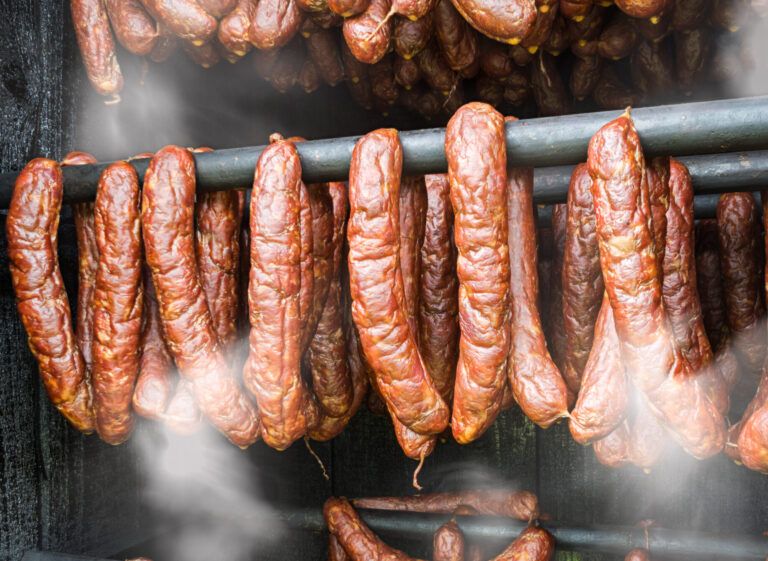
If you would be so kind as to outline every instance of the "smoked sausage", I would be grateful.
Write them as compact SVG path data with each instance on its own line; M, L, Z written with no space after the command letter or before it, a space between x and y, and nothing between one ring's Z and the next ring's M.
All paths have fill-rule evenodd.
M527 35L534 24L538 15L535 3L531 0L526 1L514 0L510 1L488 0L452 0L454 5L468 23L480 32L491 39L516 45Z
M239 56L243 56L248 53L252 46L249 40L249 29L256 10L257 0L239 0L236 7L220 21L217 34L219 40L224 47L231 52Z
M218 23L214 17L209 14L194 0L141 0L142 4L153 17L176 36L191 43L196 46L200 46L206 43L215 35Z
M118 42L129 51L136 55L143 56L149 55L157 43L159 34L156 25L139 0L104 0L108 16Z
M303 18L302 13L294 0L261 0L257 3L248 33L250 41L257 49L270 50L284 46L296 35Z
M347 46L357 60L368 64L373 64L379 61L389 49L392 27L392 20L388 18L392 0L372 0L364 12L356 16L345 20L343 26L343 33Z
M119 100L118 93L123 89L123 78L116 54L114 41L103 0L70 0L70 4L76 37L88 78L96 91L102 95L110 95Z
M530 526L523 531L503 552L490 561L548 561L553 558L555 545L553 536L548 532L542 528Z
M434 534L433 543L433 552L432 561L464 561L464 541L462 533L455 521L449 521L441 526Z

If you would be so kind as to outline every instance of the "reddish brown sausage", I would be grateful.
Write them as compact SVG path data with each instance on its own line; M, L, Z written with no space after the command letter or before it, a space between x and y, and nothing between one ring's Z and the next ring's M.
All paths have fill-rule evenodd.
M402 422L416 432L427 434L437 434L447 426L449 411L428 375L407 322L402 277L400 269L400 229L398 213L402 151L397 133L394 129L381 129L364 136L357 144L353 153L350 171L349 196L351 209L348 227L350 285L352 297L352 313L368 361L375 372L377 384L390 410Z
M329 536L329 550L328 561L350 561L350 559L346 553L346 552L334 534L330 533Z
M70 0L70 4L77 41L88 77L93 87L99 94L116 96L123 89L123 77L116 55L114 42L107 14L102 0Z
M249 40L249 28L256 11L257 0L239 0L235 9L233 10L220 21L218 29L218 38L221 43L226 49L239 56L243 56L248 53L252 46Z
M508 243L506 168L506 150L503 117L489 105L471 102L458 110L447 124L445 148L454 214L454 233L457 250L457 271L459 282L459 317L461 332L454 395L452 426L453 435L459 443L468 443L480 436L494 421L500 409L502 392L505 383L510 337L509 307L510 293L510 261Z
M141 0L142 4L153 17L175 35L181 39L186 40L197 46L207 43L216 33L218 23L215 18L203 10L195 0Z
M308 326L313 310L314 278L314 256L313 252L314 234L312 223L312 211L309 199L309 190L305 184L301 181L299 197L300 267L299 317L299 326L301 334L300 352L302 357L312 336L308 333Z
M606 287L612 306L624 364L632 380L645 395L655 414L664 420L682 446L695 457L708 457L720 451L724 445L725 427L722 416L695 382L689 365L673 342L662 303L660 273L653 238L648 186L645 180L645 164L637 133L627 113L598 130L590 142L588 159L596 217L602 269Z
M343 25L343 32L346 43L355 58L364 63L373 64L379 61L388 50L390 42L392 25L391 19L387 19L391 4L391 0L372 0L364 12L354 17L346 19Z
M328 528L337 538L350 558L354 561L385 559L389 561L412 561L412 559L403 552L390 547L377 537L358 516L354 509L346 499L331 497L324 503L323 514Z
M548 561L553 558L555 545L553 536L544 529L536 527L528 527L500 554L490 561Z
M743 368L754 375L760 372L765 354L765 325L762 318L760 293L763 289L761 280L763 272L759 270L757 254L757 238L754 233L757 221L757 205L751 193L726 193L720 197L717 210L720 262L726 303L727 317L733 340L733 348Z
M635 418L630 430L628 445L628 458L635 465L646 470L657 464L667 449L669 442L669 436L665 428L661 425L644 400L641 395L635 395Z
M640 548L636 548L629 552L623 561L651 561L650 555L647 549Z
M453 226L453 212L450 199L450 185L446 175L425 175L427 199L426 228L421 253L421 264L422 270L420 287L419 318L420 348L425 365L436 387L448 404L452 399L458 352L459 331L458 316L458 280L456 276L456 250L452 240Z
M37 360L41 378L51 401L75 428L87 433L94 431L95 423L92 409L90 380L72 329L69 303L58 263L57 248L57 234L63 187L61 168L56 161L39 158L29 162L17 177L6 221L6 236L11 275L18 311L28 336L30 350Z
M556 65L554 57L545 51L540 51L532 62L531 71L531 85L535 100L541 114L546 116L567 114L570 110L570 100L565 86Z
M294 0L260 0L257 4L248 33L250 41L257 49L268 50L281 47L289 42L296 34L303 18L301 11Z
M590 95L598 85L604 64L603 59L597 55L585 58L578 58L574 61L569 82L569 90L578 101Z
M119 444L125 441L133 430L134 422L131 400L139 365L139 345L143 299L142 276L142 248L140 222L140 192L135 169L126 162L117 162L105 169L99 180L94 210L96 240L99 258L93 297L93 320L94 334L93 357L93 377L94 405L97 432L102 439L111 444Z
M393 26L393 40L395 51L402 57L406 59L410 59L420 52L428 43L433 34L434 18L432 12L419 19L414 21L403 17L396 17Z
M321 29L307 37L305 42L308 56L315 63L321 76L325 82L331 86L335 86L344 79L344 68L342 64L336 39L336 33L328 30Z
M366 10L369 4L369 0L328 0L328 6L333 12L345 18L356 16Z
M697 284L704 323L708 337L714 349L719 349L722 341L727 337L728 333L726 305L720 266L717 223L716 219L702 219L697 223L695 232L696 250Z
M562 274L564 263L564 257L567 216L567 209L565 204L552 205L552 218L553 250L551 270L549 272L551 288L547 296L549 303L548 322L551 335L549 343L551 358L561 372L563 368L565 349L565 339L563 309L563 289Z
M453 70L460 70L469 66L478 58L479 54L478 36L475 32L460 15L449 0L438 0L433 11L434 17L434 27L438 42L446 59Z
M468 22L476 29L491 39L516 45L528 34L537 17L536 3L532 0L515 0L511 1L489 0L452 0L456 8L464 18Z
M424 80L431 89L441 92L447 96L457 83L457 76L451 69L442 53L437 45L436 41L432 40L416 56L420 71Z
M676 61L676 72L679 90L685 95L690 96L703 80L710 67L710 60L709 56L711 40L708 28L704 27L683 32L676 32L674 37Z
M206 12L218 19L220 19L233 11L237 4L238 0L195 0Z
M633 20L619 11L602 31L599 37L597 47L599 56L611 60L618 60L627 56L631 53L638 38L638 34L635 28Z
M179 47L179 40L168 30L158 23L157 25L160 34L154 48L148 57L152 62L159 63L166 61Z
M420 70L416 61L412 59L407 59L397 56L394 60L393 67L394 81L407 90L409 90L420 82L421 78Z
M593 447L597 460L602 464L608 467L614 468L618 468L627 464L629 460L629 435L630 431L627 419L617 426L610 434L594 443Z
M140 56L145 56L151 53L157 43L159 34L155 23L146 11L139 0L105 0L106 9L118 42L129 51Z
M236 445L244 447L254 442L259 434L259 414L248 401L229 372L218 342L197 270L194 246L194 209L195 187L194 159L190 151L170 145L159 151L150 164L145 177L142 201L142 229L147 261L152 270L164 332L181 375L190 382L199 407L208 420Z
M441 526L434 534L433 543L433 561L464 561L464 541L462 533L455 521L449 521Z
M668 0L616 0L616 6L625 13L633 18L652 19L657 19L666 7Z
M571 391L578 393L581 386L581 380L595 337L595 326L603 297L604 285L600 265L595 220L591 190L591 181L586 163L581 163L575 168L572 174L568 191L566 234L561 282L563 289L562 310L564 321L565 346L563 376Z
M528 520L537 518L539 513L538 500L534 494L526 491L512 491L496 489L488 490L472 490L443 493L419 495L408 497L383 497L354 499L352 503L359 508L445 514L452 514L461 509L473 514L495 516L504 516L520 520Z
M536 304L538 300L538 281L535 227L533 209L533 168L518 168L508 171L507 188L507 216L509 227L509 251L511 275L510 289L512 296L510 309L511 339L508 370L509 379L515 399L525 414L535 423L544 428L548 427L561 418L568 416L567 403L567 388L547 349Z
M329 183L327 188L332 199L332 211L333 221L330 245L332 249L330 277L330 285L321 315L309 349L309 363L312 375L314 392L324 413L331 417L340 417L346 414L354 400L354 385L348 369L346 344L343 327L340 275L348 200L344 183Z
M427 200L425 181L422 176L404 178L401 183L399 198L400 246L400 267L404 288L406 321L418 345L420 334L418 323L419 299L421 280L421 250L424 236L426 216Z

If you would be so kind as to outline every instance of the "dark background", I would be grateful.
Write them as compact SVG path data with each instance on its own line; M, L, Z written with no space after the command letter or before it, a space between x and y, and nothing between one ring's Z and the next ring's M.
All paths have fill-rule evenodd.
M413 463L397 447L389 421L361 411L347 430L330 444L312 444L331 476L327 481L301 442L281 454L258 443L245 453L237 451L217 435L205 433L202 444L173 464L183 440L170 439L149 423L141 422L131 441L116 448L71 429L50 404L42 388L13 300L4 236L0 234L0 559L17 561L28 548L107 556L128 553L155 555L155 561L189 561L206 557L224 559L324 559L325 535L277 530L258 520L259 510L273 503L320 507L328 495L410 494ZM151 65L144 86L140 85L141 63L134 57L120 53L126 82L121 105L105 106L86 81L73 35L67 2L59 0L0 0L0 119L0 172L17 170L36 155L57 158L74 149L92 151L101 161L154 150L168 143L216 148L265 143L272 130L313 138L357 134L381 126L418 129L426 124L399 112L387 118L358 109L343 87L281 96L253 74L248 61L204 71L179 56L162 65ZM537 492L545 513L572 523L631 524L650 517L666 527L721 533L758 533L768 529L768 478L738 467L723 457L701 462L675 452L649 475L632 467L614 471L596 463L592 450L575 444L564 424L545 431L536 428L516 410L504 413L483 438L468 446L442 442L426 463L420 478L426 492L479 486L514 485ZM70 212L64 209L60 239L60 261L72 302L76 291L77 250ZM609 559L594 554L559 552L558 559L588 560ZM406 544L414 554L426 555L420 544Z

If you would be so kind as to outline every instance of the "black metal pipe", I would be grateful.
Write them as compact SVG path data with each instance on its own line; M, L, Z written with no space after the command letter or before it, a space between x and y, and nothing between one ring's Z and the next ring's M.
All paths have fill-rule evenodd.
M768 96L682 104L635 109L632 114L647 155L673 154L680 155L759 149L768 145ZM618 110L508 122L506 126L508 160L510 165L538 167L577 163L585 159L589 139L603 125L619 115ZM198 187L201 191L250 188L257 159L264 146L220 150L196 155ZM351 155L358 136L304 142L298 145L305 182L347 180ZM406 174L440 173L447 169L444 148L445 128L402 132L400 136L403 147L404 169ZM64 168L65 202L79 202L93 199L99 175L108 163ZM16 173L0 174L0 208L8 208ZM148 159L132 161L140 177L145 173Z
M111 560L86 556L71 554L46 551L33 551L26 551L22 557L21 561L109 561Z
M764 561L768 555L768 537L757 535L713 535L696 532L654 528L648 528L648 540L651 556L661 558L686 558L751 561ZM632 548L646 547L646 529L635 526L575 526L560 522L542 521L540 525L553 534L558 548L579 551L589 550L625 556ZM453 516L446 515L359 509L360 516L371 529L383 536L395 536L405 538L430 538L438 528ZM467 538L484 542L511 543L526 526L526 522L500 517L454 516ZM283 519L292 526L313 530L320 530L326 527L321 513L318 509L297 509L283 515Z

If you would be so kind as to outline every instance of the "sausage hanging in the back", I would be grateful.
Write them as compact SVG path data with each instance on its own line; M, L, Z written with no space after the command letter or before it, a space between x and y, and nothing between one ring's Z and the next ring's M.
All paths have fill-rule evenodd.
M523 531L504 551L490 561L550 561L554 554L555 545L553 536L548 532L542 528L530 526Z
M99 94L116 96L123 89L123 78L116 54L114 41L103 0L70 0L70 4L77 40L85 68L90 81L94 88Z
M203 10L195 0L140 0L152 17L181 39L186 40L197 46L207 43L216 33L218 23L215 18Z
M435 533L433 539L433 552L432 561L464 561L464 541L462 533L455 521L449 521L441 526Z
M151 53L158 41L159 36L156 25L139 0L104 0L107 12L118 42L129 51L140 56L145 56Z

